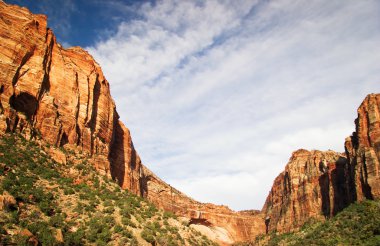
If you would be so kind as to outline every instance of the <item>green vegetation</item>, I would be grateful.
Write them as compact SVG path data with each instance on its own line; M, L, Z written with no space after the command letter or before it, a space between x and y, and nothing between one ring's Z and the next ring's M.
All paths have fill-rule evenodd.
M274 233L264 236L264 235L257 237L255 242L245 245L295 245L299 246L310 245L323 245L327 246L340 245L380 245L380 201L365 200L365 201L352 204L334 217L324 222L320 222L312 220L304 225L298 232L279 234Z
M34 240L43 245L139 245L149 243L153 245L183 245L187 243L191 245L214 245L211 241L177 220L174 214L157 209L153 204L120 188L114 181L98 174L88 161L86 156L71 150L62 149L67 157L67 164L60 164L54 161L48 154L51 147L40 142L28 141L21 136L9 134L0 137L0 194L14 198L16 203L8 205L4 210L0 210L0 245L26 245Z

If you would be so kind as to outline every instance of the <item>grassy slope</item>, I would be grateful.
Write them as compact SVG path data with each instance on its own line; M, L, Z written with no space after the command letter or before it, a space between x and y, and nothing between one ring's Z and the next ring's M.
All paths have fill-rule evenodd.
M297 232L291 233L278 234L273 233L267 236L258 237L255 242L247 245L295 245L299 246L310 245L373 245L380 245L380 200L375 201L367 200L360 203L352 204L334 217L324 222L311 221L307 223Z
M50 147L42 144L26 140L19 136L7 134L0 138L0 195L8 193L16 199L18 203L7 205L0 213L0 245L14 244L23 245L30 241L37 239L43 245L147 245L159 243L161 245L214 245L209 240L182 222L172 214L158 209L146 200L122 190L111 180L98 174L87 161L86 157L79 153L70 152L67 164L57 164L47 153ZM28 236L19 232L28 229L33 235ZM63 241L58 238L63 235Z

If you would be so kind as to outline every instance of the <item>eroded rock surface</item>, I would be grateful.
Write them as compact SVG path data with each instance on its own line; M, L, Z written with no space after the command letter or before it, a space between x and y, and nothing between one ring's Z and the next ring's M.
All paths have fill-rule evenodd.
M113 99L111 98L109 85L100 67L88 53L80 47L64 48L58 43L52 31L47 26L47 16L33 14L25 8L6 4L0 0L0 132L18 132L29 138L40 138L54 146L80 150L92 157L91 163L98 171L115 179L121 187L148 198L158 206L186 217L195 224L205 222L207 226L216 228L219 234L224 233L219 242L225 243L250 239L253 230L263 230L262 223L256 223L257 217L232 211L226 207L199 203L165 183L141 164L141 160L134 148L129 130L119 119ZM66 164L65 154L52 149L52 154L58 162Z
M372 199L380 197L380 179L379 175L380 149L380 94L369 94L364 100L358 109L358 117L355 121L356 126L356 130L351 137L346 138L345 145L346 154L347 154L350 167L351 183L352 189L351 191L352 195L351 199L354 200Z
M311 218L322 220L327 217L331 217L353 202L362 200L380 198L379 162L380 158L380 94L370 94L364 100L358 109L358 117L355 121L356 130L351 137L346 138L344 155L331 151L323 152L317 151L298 150L294 152L284 170L275 180L262 210L268 231L276 230L280 232L287 232L298 228Z
M70 145L76 146L93 157L93 163L98 170L103 173L117 179L122 187L130 189L136 194L140 193L138 180L140 175L141 162L133 146L130 135L129 130L119 121L114 102L110 95L109 84L105 78L100 67L88 53L79 47L65 49L57 43L54 34L47 26L47 16L32 14L25 8L6 4L0 0L0 111L0 128L2 132L8 131L21 133L28 137L39 137L51 144L60 147Z
M266 223L269 231L276 230L281 232L288 231L301 226L311 218L321 219L334 215L343 208L349 204L348 198L346 167L347 160L345 155L331 151L309 151L301 149L294 152L284 170L275 180L271 190L267 198L262 212L265 214Z
M380 197L379 167L380 149L380 94L369 95L359 107L355 133L345 141L346 153L299 150L293 153L284 171L276 178L262 211L234 212L227 207L197 202L164 182L143 165L134 147L129 130L119 119L114 102L111 98L109 84L105 78L100 67L88 53L79 47L65 49L57 43L54 34L47 26L47 16L32 14L25 8L6 4L0 0L0 132L18 132L29 138L39 138L54 146L82 151L92 157L91 163L98 171L115 179L122 187L147 198L161 208L174 212L178 215L188 218L189 222L222 244L228 244L234 241L252 240L256 236L270 230L289 231L297 228L311 218L322 219L332 216L353 201ZM52 154L59 163L66 164L66 155L52 148Z
M172 211L178 215L190 218L190 224L207 226L211 228L216 232L214 236L217 237L219 232L225 230L226 233L219 237L218 243L225 243L237 241L246 241L250 240L259 234L265 233L265 224L262 215L259 211L241 212L237 212L233 211L226 206L215 205L208 203L201 203L192 199L166 183L145 167L144 170L146 188L144 190L146 191L145 196L157 205L165 210Z

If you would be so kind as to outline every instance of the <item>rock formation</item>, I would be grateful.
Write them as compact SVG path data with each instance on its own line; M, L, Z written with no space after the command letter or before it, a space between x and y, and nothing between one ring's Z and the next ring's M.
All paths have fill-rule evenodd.
M163 181L144 166L144 172L147 187L147 191L146 195L148 199L155 203L159 207L190 219L189 223L192 224L207 226L213 229L214 228L215 237L221 237L219 228L221 228L226 232L222 233L226 240L218 240L222 243L231 243L235 241L248 241L256 236L265 232L265 226L263 218L259 211L239 212L232 211L232 210L225 206L221 206L208 203L201 203L194 200Z
M115 179L121 187L139 195L146 197L160 207L174 212L181 216L185 216L195 224L205 224L210 227L224 228L225 236L219 240L225 242L247 240L252 237L251 227L263 231L262 220L252 216L235 212L226 207L200 203L188 197L167 184L142 165L139 157L134 148L129 130L118 119L115 104L110 95L109 84L105 78L100 67L88 53L80 47L64 48L58 43L52 31L47 26L47 16L33 14L25 8L6 4L0 0L0 132L18 132L29 138L40 138L50 144L58 147L71 148L82 151L92 157L92 163L98 171ZM51 153L60 162L65 164L65 157Z
M372 199L380 197L379 163L380 157L380 94L372 94L367 96L358 109L358 117L355 121L356 130L351 137L346 138L345 145L346 153L342 154L331 151L324 152L318 151L297 150L292 155L283 172L276 178L262 210L263 215L266 219L267 231L287 232L298 228L311 218L320 219L333 216L354 201L360 201L364 199Z
M139 193L139 180L141 163L132 143L129 130L119 121L114 102L111 97L109 85L102 72L100 67L88 53L79 47L65 49L57 43L54 34L47 26L47 16L32 14L26 9L0 2L0 108L1 112L0 121L0 131L18 131L30 137L40 137L50 144L58 146L76 146L93 157L93 163L99 171L116 178L122 187L130 189L135 193Z
M351 187L350 200L357 200L380 198L380 179L379 175L380 149L380 94L369 94L364 100L358 109L358 117L355 121L356 126L356 130L351 137L346 138L345 145L346 154L348 158L350 176L351 178L350 183Z
M6 4L0 0L0 132L17 132L29 138L38 138L54 146L74 149L88 154L97 170L117 181L121 187L149 199L159 207L188 218L190 224L211 228L215 240L223 244L254 239L258 235L270 230L289 231L297 228L312 217L322 219L332 216L353 201L380 197L379 169L380 147L380 118L379 113L380 95L369 95L358 109L358 117L356 121L356 132L345 141L346 153L299 150L293 153L284 171L276 178L262 211L235 212L224 206L199 203L164 182L143 165L133 145L130 132L119 119L114 102L111 98L109 84L105 78L100 67L88 53L79 47L65 48L58 44L53 33L47 26L47 16L32 14L25 8ZM58 152L51 155L60 163L66 163L66 157Z
M309 151L301 149L294 152L284 170L275 180L271 190L267 198L263 209L268 227L268 230L287 231L301 226L311 218L322 219L333 215L348 204L347 198L346 177L346 166L347 160L344 155L331 151Z

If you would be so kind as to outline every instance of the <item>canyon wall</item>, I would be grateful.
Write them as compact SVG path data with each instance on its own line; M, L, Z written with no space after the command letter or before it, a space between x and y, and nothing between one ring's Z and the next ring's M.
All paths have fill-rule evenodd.
M175 212L178 216L185 216L194 224L204 225L210 228L222 228L225 235L216 241L228 243L250 239L257 229L263 231L262 218L232 211L226 207L199 203L167 184L142 165L141 161L134 147L129 130L119 119L114 102L110 94L110 87L100 67L88 53L80 47L64 48L58 43L52 31L47 26L47 16L32 14L29 10L13 5L9 5L0 0L0 132L17 132L28 138L41 139L53 146L67 148L86 153L92 157L92 163L98 171L116 180L122 188L127 189L138 195L144 196L161 208Z
M346 154L348 158L350 176L351 194L351 199L360 201L364 199L372 199L380 197L380 176L379 178L380 147L380 94L369 94L364 100L358 109L358 118L355 120L356 130L351 137L346 138L345 145Z
M380 197L379 161L380 157L380 94L369 94L358 109L358 117L355 121L356 130L351 137L346 138L345 145L345 153L340 154L332 151L321 152L317 151L298 150L294 152L284 170L275 180L262 210L268 231L288 232L298 228L312 218L321 220L333 216L351 203L365 199L374 199Z
M110 94L109 84L105 78L100 67L86 51L78 47L65 49L57 42L53 33L47 26L47 16L32 14L25 8L6 4L0 0L0 132L18 132L28 138L37 138L57 147L69 148L87 153L98 171L116 180L122 188L147 198L159 207L174 212L178 215L188 218L191 224L213 229L215 240L223 244L254 239L256 235L275 230L282 232L296 229L311 218L324 219L334 215L349 204L357 200L378 198L380 194L379 172L380 144L380 119L379 112L380 94L367 96L359 108L355 133L345 141L346 153L299 150L294 152L284 170L275 180L262 211L235 212L224 206L197 202L164 182L146 167L142 163L134 147L129 130L119 119L114 102Z
M176 214L190 219L190 224L202 225L211 228L214 234L209 236L216 238L219 243L231 243L235 241L248 241L250 240L259 234L265 233L265 226L264 219L260 211L255 211L237 212L233 211L226 206L215 205L208 203L201 203L192 199L163 181L144 166L144 178L146 179L147 189L146 197L161 208L169 211L173 211Z
M53 33L47 26L47 16L32 14L25 8L10 5L0 2L0 108L1 112L0 121L0 131L18 131L28 137L38 137L55 146L75 146L93 157L93 163L100 172L118 179L121 186L129 189L136 193L140 192L138 182L140 173L141 163L133 147L129 131L120 121L110 94L109 84L103 74L100 67L88 53L79 47L65 49L57 42Z
M266 200L263 210L268 227L268 231L275 230L281 232L290 231L301 226L311 218L321 219L332 216L349 204L347 193L347 183L346 166L347 160L345 155L337 153L333 151L309 151L301 149L294 152L284 170L275 180L271 190Z

